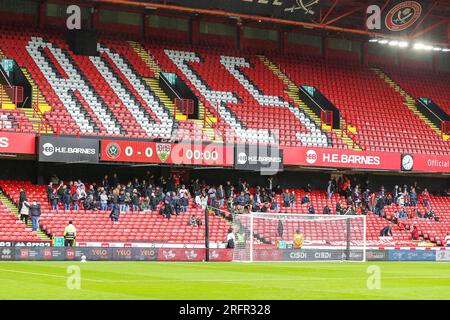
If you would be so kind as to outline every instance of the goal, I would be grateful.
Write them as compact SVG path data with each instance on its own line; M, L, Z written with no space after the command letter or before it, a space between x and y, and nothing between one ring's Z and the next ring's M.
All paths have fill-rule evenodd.
M366 216L325 215L286 214L280 213L252 213L248 214L235 215L233 221L235 237L235 248L233 252L233 261L239 262L306 261L343 261L362 262L366 261ZM302 236L297 236L294 242L294 236L300 234Z

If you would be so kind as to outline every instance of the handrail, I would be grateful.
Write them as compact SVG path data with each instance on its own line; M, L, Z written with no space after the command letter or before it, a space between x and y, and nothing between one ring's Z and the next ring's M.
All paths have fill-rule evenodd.
M170 82L169 84L167 80L162 74L161 76L161 71L160 73L160 77L165 83L168 87L175 95L178 99L182 99L175 90L171 87Z

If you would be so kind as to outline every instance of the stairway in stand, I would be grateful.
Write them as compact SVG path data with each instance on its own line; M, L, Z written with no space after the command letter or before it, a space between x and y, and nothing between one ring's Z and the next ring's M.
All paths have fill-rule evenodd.
M434 124L417 108L416 104L416 100L405 91L401 87L401 86L397 83L379 68L371 68L371 70L387 83L390 86L401 95L404 99L404 104L415 114L424 122L430 127L441 137L445 140L448 140L450 137L449 135L443 135L441 130Z
M161 88L159 84L159 74L161 69L156 60L137 42L129 41L130 45L136 53L145 63L155 75L155 78L144 78L144 80L164 104L170 112L171 116L175 114L175 104L165 93ZM212 115L207 111L206 115L209 121L205 122L202 118L204 113L204 105L199 101L199 117L202 119L187 119L187 117L177 110L176 116L176 120L181 121L191 121L196 124L207 137L212 141L217 143L222 142L222 137L216 133L211 124L217 122L217 118Z
M7 207L9 211L17 217L19 224L20 215L18 211L18 207L6 196L2 193L0 193L0 202ZM49 236L46 235L40 228L38 231L33 234L35 234L37 238L36 240L49 241L51 240ZM27 225L25 226L29 228L30 233L32 232L31 229L32 228L31 219L29 219Z
M128 41L128 42L133 49L137 54L141 58L154 74L157 79L159 78L159 74L161 70L157 62L152 56L148 54L147 50L139 43L134 41Z
M280 79L288 86L288 90L286 92L289 96L300 109L303 110L308 117L315 122L318 127L321 127L321 120L301 99L298 93L298 88L295 83L290 80L288 76L281 71L273 62L263 55L257 55L264 65L265 65ZM352 139L344 132L342 132L342 129L333 129L331 133L334 139L339 139L343 141L350 149L358 151L362 150L353 139ZM341 117L341 128L346 124L345 120Z

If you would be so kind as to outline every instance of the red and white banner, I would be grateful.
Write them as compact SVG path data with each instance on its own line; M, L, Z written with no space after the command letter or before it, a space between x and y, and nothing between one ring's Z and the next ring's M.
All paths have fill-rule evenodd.
M397 153L364 152L358 151L321 148L288 147L284 147L284 164L287 165L306 166L340 168L353 168L379 170L400 170L401 154Z
M433 172L450 173L450 156L444 156L422 155L413 155L413 171L429 172Z
M137 141L115 140L101 140L101 161L120 162L149 163L188 165L211 166L233 166L234 156L234 148L231 146L226 146L219 144L212 144L166 143Z
M34 134L20 133L4 132L0 132L0 153L21 154L35 154L36 152L35 146L36 138Z

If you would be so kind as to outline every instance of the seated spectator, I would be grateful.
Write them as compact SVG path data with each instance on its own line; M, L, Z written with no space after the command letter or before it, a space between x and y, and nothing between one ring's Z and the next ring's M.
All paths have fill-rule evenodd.
M412 236L412 240L419 240L419 232L416 226L414 226L411 234Z
M441 219L434 213L435 212L430 209L431 210L427 210L424 216L425 219L431 219L437 221L438 221Z
M315 209L312 204L311 204L308 209L308 214L315 214Z
M310 199L309 194L304 194L306 195L302 198L301 202L302 206L303 204L307 204L310 203Z
M450 232L449 232L444 239L444 245L447 245L445 246L450 247Z
M323 213L324 215L328 215L331 214L331 211L328 205L325 205L324 209L323 207Z
M192 226L197 226L197 219L195 215L192 215L190 218L188 225L194 227Z
M380 232L380 236L383 237L392 237L393 235L391 226L387 226L383 228Z

